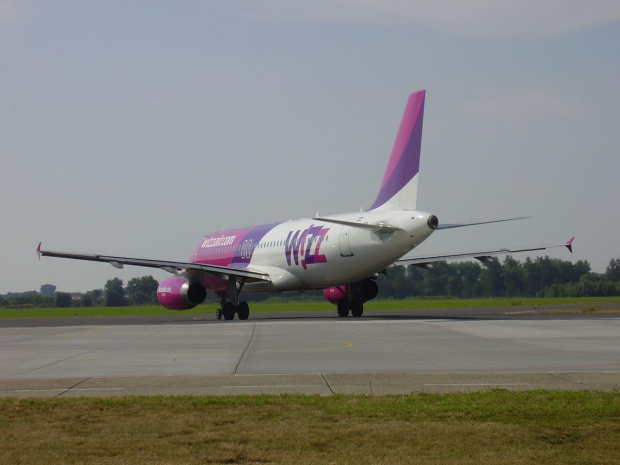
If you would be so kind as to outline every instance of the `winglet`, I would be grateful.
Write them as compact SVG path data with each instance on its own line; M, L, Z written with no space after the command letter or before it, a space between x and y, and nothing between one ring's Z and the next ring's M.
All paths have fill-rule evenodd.
M575 236L573 236L569 241L568 240L566 244L563 245L572 253L573 252L572 247L572 243L575 238Z
M41 255L41 241L38 246L36 251L39 259L40 261Z

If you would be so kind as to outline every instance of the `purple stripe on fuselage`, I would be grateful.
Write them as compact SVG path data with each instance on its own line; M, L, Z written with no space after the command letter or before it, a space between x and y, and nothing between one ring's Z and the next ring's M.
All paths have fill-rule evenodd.
M410 95L392 152L381 186L380 191L370 210L377 208L384 204L401 190L419 171L425 92L421 91Z
M250 262L253 255L254 251L258 244L265 235L275 227L278 223L258 226L250 230L246 235L241 242L240 247L237 248L232 264L234 266L242 266L246 267Z
M196 247L190 260L195 263L223 266L230 266L242 268L247 267L251 260L257 245L264 236L275 227L279 224L277 223L260 226L223 231L209 235L202 239Z

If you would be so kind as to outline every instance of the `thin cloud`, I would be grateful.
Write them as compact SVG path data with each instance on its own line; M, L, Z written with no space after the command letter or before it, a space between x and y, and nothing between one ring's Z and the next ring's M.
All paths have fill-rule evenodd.
M547 91L525 90L523 91L505 91L500 94L490 94L479 96L475 98L464 98L463 103L467 108L469 113L488 120L504 117L508 114L521 118L544 120L564 118L568 115L582 114L587 110L581 102L573 97Z
M328 22L359 22L389 25L426 27L450 34L478 38L537 38L561 35L593 27L620 22L620 3L616 0L594 0L587 2L579 0L525 0L510 2L498 2L494 0L471 0L467 2L456 0L422 0L418 1L402 0L325 0L303 3L295 3L279 0L271 0L266 2L246 4L247 8L256 16L265 18L318 20Z
M17 7L11 2L4 0L0 0L0 21L4 22L6 21L10 21L15 19L19 16Z

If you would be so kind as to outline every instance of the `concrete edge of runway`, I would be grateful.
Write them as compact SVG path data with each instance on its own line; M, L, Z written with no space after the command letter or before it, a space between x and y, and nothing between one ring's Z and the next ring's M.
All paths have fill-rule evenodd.
M19 375L0 379L0 397L77 397L82 396L103 397L141 395L309 394L314 395L352 394L375 395L398 395L422 392L468 392L501 389L512 391L537 390L584 390L613 392L620 390L620 369L613 363L595 369L571 371L568 365L549 365L547 369L472 372L468 371L432 371L353 373L319 372L268 374L191 374L177 375L90 377L71 376L54 378L19 379ZM369 312L369 318L362 318L359 322L376 320L397 323L403 321L421 321L429 316L432 321L448 320L453 321L544 320L576 320L609 319L610 323L618 319L618 314L547 314L548 308L515 312L505 308L462 310L447 309L425 312L407 310L384 312ZM76 319L53 321L42 319L15 322L5 328L51 327L119 323L114 319ZM122 319L122 325L161 325L196 324L219 325L223 322L198 320L193 316L178 317L176 315L156 321L149 317ZM268 326L276 322L313 321L323 324L339 319L320 314L299 315L264 314L255 323ZM223 328L239 327L227 321ZM247 322L231 322L243 325Z
M410 320L433 319L477 320L500 319L524 320L569 319L613 319L620 318L620 309L618 303L602 303L595 305L599 311L583 312L583 308L590 309L592 305L582 304L570 304L539 306L526 305L522 306L468 308L464 307L446 308L416 309L366 310L360 321L369 320ZM222 324L226 325L244 323L236 319L232 321L217 320L215 312L198 314L179 312L170 312L169 314L151 315L86 316L62 317L0 318L0 328L20 328L107 325L183 324ZM343 321L333 310L270 312L256 312L251 314L248 322L303 321Z
M44 379L26 380L10 379L0 380L0 397L106 397L144 395L184 395L301 394L326 396L340 394L380 395L404 395L421 392L434 393L475 392L502 389L513 391L543 390L578 391L603 391L610 392L620 390L620 371L586 372L432 373L316 374L229 375L187 376L160 376L92 378Z

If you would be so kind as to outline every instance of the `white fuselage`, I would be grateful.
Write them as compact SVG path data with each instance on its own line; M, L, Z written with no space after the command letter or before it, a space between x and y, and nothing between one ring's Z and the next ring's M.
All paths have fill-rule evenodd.
M249 270L266 273L271 277L271 282L247 282L243 289L250 292L307 290L354 283L370 277L383 270L429 237L433 231L427 223L428 213L413 211L376 211L335 215L318 219L303 219L267 226L219 232L203 238L192 256L192 262L232 266L242 266ZM208 289L215 290L225 284L218 280L208 280L204 283ZM254 237L252 231L263 228L260 239ZM338 222L358 224L343 224Z

